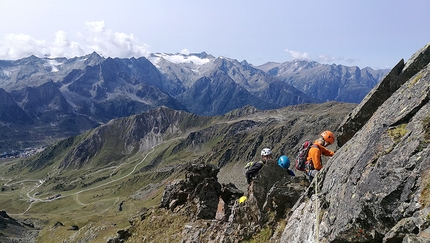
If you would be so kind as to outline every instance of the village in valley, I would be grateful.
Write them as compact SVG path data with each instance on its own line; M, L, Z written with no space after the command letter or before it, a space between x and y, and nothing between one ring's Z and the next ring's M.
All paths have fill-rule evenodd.
M43 147L32 148L34 147L27 148L23 150L19 150L5 151L0 154L0 159L16 158L27 157L28 157L43 151L45 148L45 146L41 146Z

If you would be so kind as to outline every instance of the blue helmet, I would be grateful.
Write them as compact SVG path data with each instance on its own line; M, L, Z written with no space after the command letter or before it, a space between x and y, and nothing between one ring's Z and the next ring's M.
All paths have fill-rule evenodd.
M290 165L290 161L288 157L284 155L283 155L279 157L278 161L278 165L283 168L286 169L288 169Z

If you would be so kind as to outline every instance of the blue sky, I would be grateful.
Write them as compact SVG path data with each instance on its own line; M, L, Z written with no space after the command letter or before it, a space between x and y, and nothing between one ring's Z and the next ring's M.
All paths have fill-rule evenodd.
M430 13L430 0L359 0L352 1L338 0L305 0L301 1L281 0L264 1L244 0L207 0L203 1L193 0L72 0L0 0L0 60L14 60L34 54L41 57L49 53L51 57L63 56L71 57L84 55L95 51L107 57L135 57L146 56L152 53L206 52L215 56L223 56L258 65L271 61L282 62L298 59L314 60L323 63L376 68L391 68L402 59L408 60L415 52L430 42Z

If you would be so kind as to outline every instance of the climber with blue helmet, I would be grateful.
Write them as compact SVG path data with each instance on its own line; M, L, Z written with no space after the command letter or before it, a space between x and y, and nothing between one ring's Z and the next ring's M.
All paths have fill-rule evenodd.
M278 161L278 165L281 167L285 169L288 169L290 165L290 162L289 158L285 155L283 155L279 157Z
M295 176L294 172L293 171L289 169L290 165L290 161L288 157L285 155L281 155L283 156L280 156L278 160L278 164L281 168L286 169L289 175L294 176Z

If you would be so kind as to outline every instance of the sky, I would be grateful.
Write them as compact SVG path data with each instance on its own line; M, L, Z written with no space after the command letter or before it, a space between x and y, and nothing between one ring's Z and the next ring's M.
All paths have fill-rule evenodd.
M199 53L204 51L216 57L226 57L258 65L268 62L284 62L298 59L311 60L322 63L375 68L373 69L392 68L402 59L406 61L417 51L430 43L430 0L270 0L266 1L246 0L106 0L0 0L0 60L14 60L34 55L41 57L69 57L82 56L95 51L105 57L147 57L151 53Z

